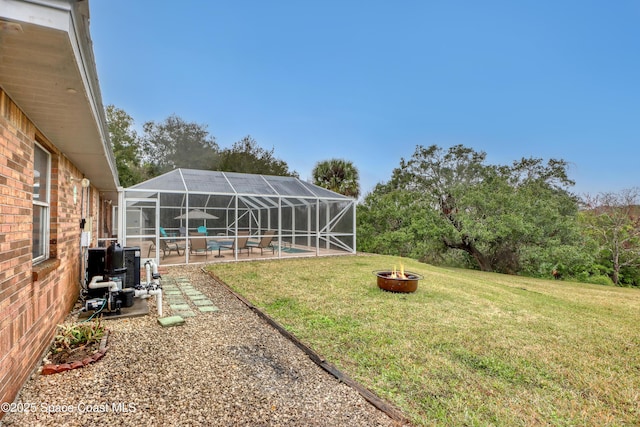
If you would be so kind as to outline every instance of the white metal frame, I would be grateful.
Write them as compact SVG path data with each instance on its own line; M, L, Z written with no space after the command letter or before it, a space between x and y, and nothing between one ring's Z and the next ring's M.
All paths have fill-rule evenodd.
M318 196L298 195L292 196L277 194L276 190L265 180L275 194L254 194L237 192L230 180L224 175L233 192L214 192L190 191L180 170L184 190L140 189L131 188L123 190L120 195L120 206L125 206L125 209L118 209L118 238L126 244L126 230L125 225L126 203L130 201L143 201L150 202L151 198L145 199L143 195L152 195L156 202L156 247L159 247L159 231L161 206L160 201L161 194L183 194L182 202L186 213L187 232L189 222L190 195L207 195L206 204L208 205L212 196L226 196L230 198L225 206L216 206L215 210L225 210L225 229L233 231L236 242L240 229L240 220L247 218L249 232L254 228L262 231L262 210L266 210L267 229L273 229L272 211L277 209L277 257L282 258L283 238L291 240L291 244L295 246L296 239L306 237L307 246L315 247L315 256L321 256L321 250L335 247L350 253L356 253L356 225L355 200L339 196L334 198ZM306 232L301 232L296 227L296 209L299 205L306 208ZM352 210L353 232L338 232L334 229L348 214ZM331 207L333 203L345 204L332 219L331 215ZM291 209L290 224L283 224L283 209ZM342 236L352 237L354 245L349 245L338 238ZM325 217L321 229L321 208L325 209ZM211 206L194 206L192 208L211 209ZM189 263L189 254L187 249L184 262ZM160 262L159 251L156 251L156 263ZM238 251L234 251L234 259L238 261ZM315 208L315 223L312 224L313 211ZM140 194L141 197L126 197L133 194ZM252 237L262 237L259 232ZM187 233L186 239L190 238Z

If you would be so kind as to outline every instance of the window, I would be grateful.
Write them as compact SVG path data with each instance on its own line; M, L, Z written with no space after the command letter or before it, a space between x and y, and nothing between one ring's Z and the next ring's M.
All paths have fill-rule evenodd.
M33 244L32 255L34 264L46 260L49 255L49 247L48 243L49 237L49 204L50 193L49 189L50 185L51 157L49 153L36 143L34 153L34 174L33 197Z

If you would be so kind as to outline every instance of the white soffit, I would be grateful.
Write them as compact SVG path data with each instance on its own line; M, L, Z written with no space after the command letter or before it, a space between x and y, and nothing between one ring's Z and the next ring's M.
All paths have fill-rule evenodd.
M49 140L102 191L115 191L118 184L114 158L110 148L88 26L88 2L62 1L33 1L0 0L0 86Z

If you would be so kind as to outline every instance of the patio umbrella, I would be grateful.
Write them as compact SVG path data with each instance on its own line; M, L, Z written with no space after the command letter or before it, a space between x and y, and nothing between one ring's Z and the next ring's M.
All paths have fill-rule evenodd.
M218 219L218 217L207 213L197 209L193 209L188 212L188 215L189 219ZM178 216L173 219L186 219L187 217L187 213Z

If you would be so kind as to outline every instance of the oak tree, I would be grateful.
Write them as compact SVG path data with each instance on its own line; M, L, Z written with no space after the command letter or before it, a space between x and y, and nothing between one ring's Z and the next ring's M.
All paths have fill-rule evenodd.
M567 190L574 183L568 178L566 161L552 159L545 163L540 159L524 158L509 165L491 165L486 163L486 154L461 145L452 146L447 150L434 145L429 147L418 146L410 159L402 159L386 189L405 192L411 196L398 199L404 201L405 218L412 218L410 229L425 250L461 251L467 254L481 270L516 274L522 267L522 257L530 248L572 244L578 237L575 221L578 199ZM416 227L415 211L422 216L422 228ZM371 201L374 194L365 198L365 205ZM379 233L387 232L380 228Z

